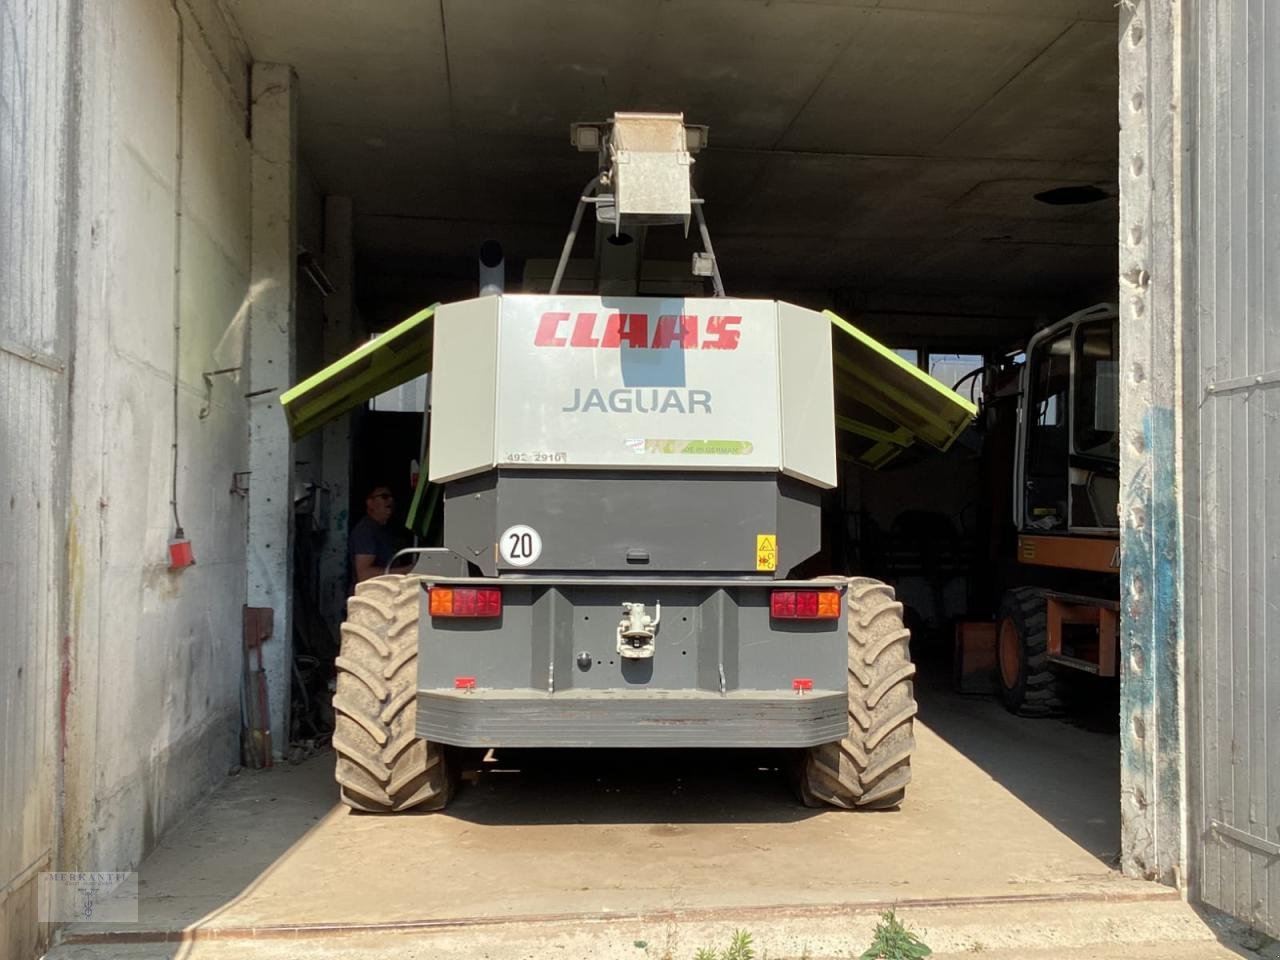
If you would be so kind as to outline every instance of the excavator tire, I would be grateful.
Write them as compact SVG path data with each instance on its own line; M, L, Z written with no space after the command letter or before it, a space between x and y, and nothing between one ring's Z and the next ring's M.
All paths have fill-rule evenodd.
M800 798L808 806L830 805L847 809L880 810L899 806L911 777L910 760L914 748L913 719L917 711L912 678L916 672L909 653L910 634L903 624L903 607L888 584L869 578L847 578L849 735L842 740L809 748L804 754L797 785Z
M1042 591L1033 587L1018 587L1006 591L997 620L997 671L1002 702L1012 712L1023 717L1048 717L1061 715L1064 711L1060 682L1048 661L1046 601Z
M342 624L340 652L336 661L337 681L333 704L337 720L333 741L337 757L335 774L343 802L355 810L374 813L393 813L411 809L440 810L446 805L454 789L453 767L442 744L420 739L415 735L420 578L412 575L384 575L360 583L348 603L348 619Z

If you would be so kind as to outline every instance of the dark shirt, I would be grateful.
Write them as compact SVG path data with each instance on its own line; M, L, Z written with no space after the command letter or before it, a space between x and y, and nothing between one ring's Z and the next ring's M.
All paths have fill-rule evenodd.
M349 552L354 566L354 558L358 555L372 555L380 574L390 561L395 552L393 541L385 526L376 522L366 515L352 529L349 539Z

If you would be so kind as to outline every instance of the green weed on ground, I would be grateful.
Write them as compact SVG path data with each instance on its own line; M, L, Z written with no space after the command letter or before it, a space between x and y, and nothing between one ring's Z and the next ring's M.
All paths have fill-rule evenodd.
M931 956L933 952L916 934L907 928L892 909L881 914L881 922L876 926L871 944L856 960L922 960ZM727 947L720 949L706 946L699 948L692 960L756 960L757 953L751 932L744 930L735 930ZM809 950L806 944L800 960L808 960ZM635 947L648 947L647 941L635 941ZM663 959L669 960L671 953L669 949Z
M926 945L899 920L892 909L881 915L882 921L875 929L871 945L857 960L921 960L932 955L932 950Z
M756 955L751 934L744 930L736 930L731 939L729 946L721 951L706 947L699 948L695 955L693 960L754 960Z

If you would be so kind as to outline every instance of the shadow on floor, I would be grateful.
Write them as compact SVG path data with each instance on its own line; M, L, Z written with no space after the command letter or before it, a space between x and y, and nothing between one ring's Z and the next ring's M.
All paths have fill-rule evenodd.
M918 654L919 668L916 685L920 719L963 755L1048 822L1108 865L1117 865L1120 847L1120 748L1118 732L1118 700L1106 686L1073 684L1072 708L1064 718L1034 719L1012 716L994 696L961 696L952 690L950 660Z
M547 749L470 752L463 756L464 783L449 810L451 816L474 823L491 825L594 824L792 823L811 818L822 811L802 807L789 786L788 766L796 761L795 752L779 750L697 750Z
M593 909L633 909L636 903L831 903L855 896L877 898L1007 895L1010 890L1088 891L1117 878L1089 855L1108 861L1118 836L1113 739L1061 724L1020 722L991 702L960 698L927 682L921 684L920 781L901 811L848 816L802 807L790 791L786 767L795 755L785 750L527 750L472 754L465 782L446 814L355 815L337 803L332 753L267 772L239 774L165 839L140 870L140 928L144 930L237 929L426 916L422 892L440 884L431 902L441 916L495 915L514 910L550 914L588 898Z
M147 858L139 876L140 924L158 928L178 929L203 918L215 917L229 905L228 890L252 890L274 871L288 852L304 842L335 809L332 754L326 753L297 764L258 771L243 770L229 778L184 821L166 834ZM181 889L171 888L167 879L181 876Z
M1239 956L1248 960L1277 960L1280 956L1280 941L1250 927L1245 923L1211 907L1201 904L1192 907L1208 928L1212 930L1219 943Z

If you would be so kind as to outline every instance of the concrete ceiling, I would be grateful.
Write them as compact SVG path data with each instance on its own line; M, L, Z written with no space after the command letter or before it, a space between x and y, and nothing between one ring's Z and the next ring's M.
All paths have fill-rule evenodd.
M578 190L594 171L592 156L575 153L566 140L570 121L605 118L616 109L682 110L689 121L710 124L712 148L701 155L696 173L730 292L806 289L844 292L988 296L1071 303L1112 292L1115 272L1116 202L1050 207L1032 195L1063 185L1097 184L1114 197L1117 159L1116 18L1113 0L646 0L361 0L227 0L255 59L291 63L300 77L302 155L320 190L354 198L359 261L366 276L409 277L411 285L472 275L475 248L484 236L497 236L515 259L556 255ZM684 251L676 236L663 252Z

